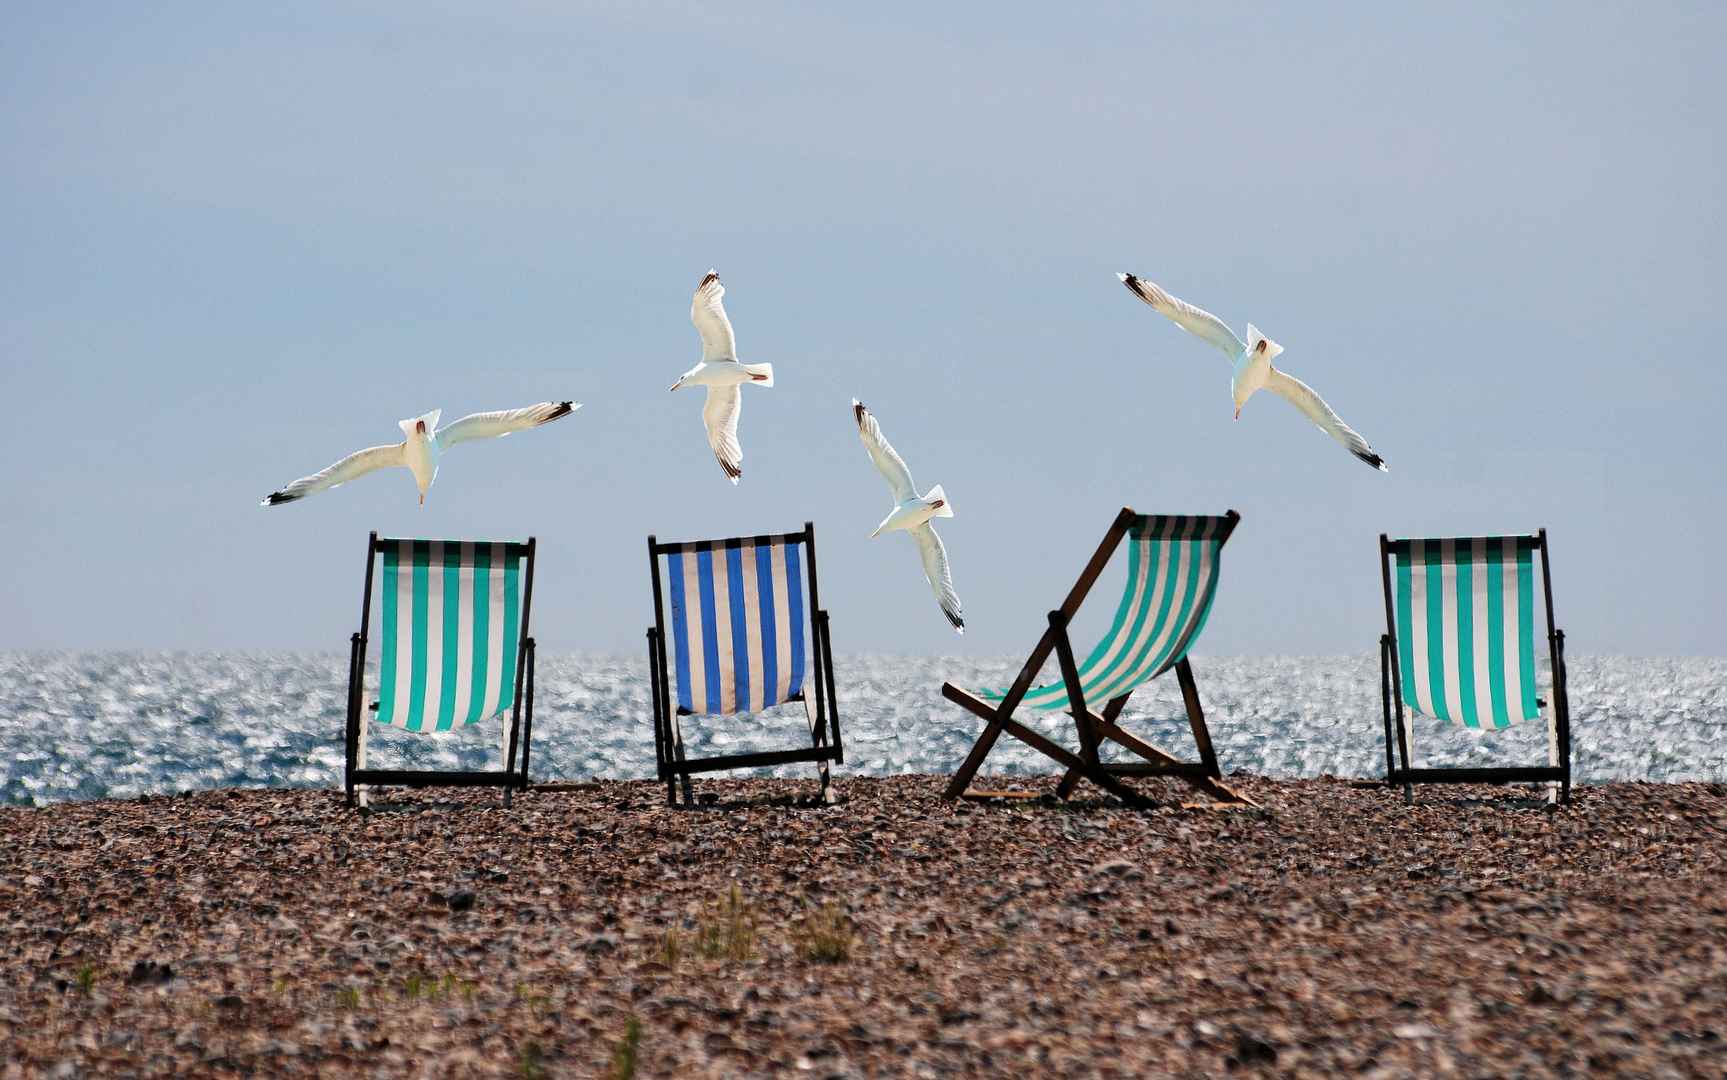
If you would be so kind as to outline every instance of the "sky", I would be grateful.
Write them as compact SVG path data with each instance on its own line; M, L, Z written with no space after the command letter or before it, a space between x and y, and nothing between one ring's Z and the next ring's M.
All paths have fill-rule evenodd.
M695 539L817 526L821 589L837 651L990 656L1027 652L1116 512L1242 513L1200 654L1371 652L1384 625L1376 537L1550 531L1556 613L1574 654L1727 654L1721 335L1727 9L1719 5L1271 5L374 3L259 5L13 2L0 7L0 391L1 649L342 649L357 624L366 534L540 539L533 628L543 650L639 651L652 613L644 538ZM1278 365L1313 384L1391 465L1376 474L1270 394L1232 421L1227 362L1127 294L1115 273L1132 270L1243 329L1249 319L1286 347ZM378 474L284 508L260 509L261 496L358 448L399 439L396 420L439 407L447 417L568 397L586 408L549 428L452 450L423 509L406 472ZM705 446L698 394L665 390L699 355L689 296L708 267L721 271L743 360L775 364L775 387L743 390L744 481L730 485ZM851 398L867 402L923 487L941 482L956 513L940 523L969 625L957 638L939 613L907 536L867 537L892 503L850 423ZM1079 637L1107 620L1116 586L1106 577L1082 616Z

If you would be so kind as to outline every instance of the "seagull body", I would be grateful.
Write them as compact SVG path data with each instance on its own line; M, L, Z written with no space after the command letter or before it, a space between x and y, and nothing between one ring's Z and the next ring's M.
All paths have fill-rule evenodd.
M1125 286L1148 305L1186 331L1217 347L1229 357L1233 366L1231 390L1237 420L1246 401L1259 390L1267 388L1289 402L1362 461L1384 472L1389 469L1363 436L1349 427L1309 385L1271 365L1284 348L1264 335L1251 323L1247 324L1247 341L1243 341L1216 316L1169 294L1154 283L1128 274L1117 274Z
M669 389L675 391L687 386L703 386L708 390L702 416L710 446L722 468L735 485L741 477L742 452L737 433L741 402L740 386L747 382L766 387L773 386L772 364L741 364L736 357L735 335L722 303L724 288L716 272L710 269L699 284L692 301L691 318L702 343L702 360L682 375Z
M940 484L934 486L923 496L918 495L908 467L882 434L878 423L863 404L854 399L852 404L861 439L874 465L887 482L897 505L871 534L871 539L889 531L907 531L918 546L926 580L930 584L943 613L958 633L964 633L962 605L954 588L946 551L931 522L934 517L953 517L953 511Z
M441 410L433 410L418 417L398 421L405 438L401 443L378 446L355 452L316 474L298 479L266 497L260 505L274 506L292 502L384 468L405 467L412 473L419 492L419 504L424 505L426 494L436 477L442 454L450 447L471 440L499 437L549 423L580 409L580 402L543 402L526 408L470 414L440 429Z

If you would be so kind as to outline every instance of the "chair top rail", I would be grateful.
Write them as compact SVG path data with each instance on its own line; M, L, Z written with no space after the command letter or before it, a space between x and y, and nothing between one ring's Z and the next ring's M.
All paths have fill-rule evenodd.
M717 548L728 549L738 548L747 543L758 545L776 545L809 541L810 526L807 522L804 529L794 532L733 537L719 539L669 542L660 542L655 538L650 538L650 544L654 555L687 553Z
M1194 515L1140 514L1124 508L1124 520L1131 535L1138 539L1152 525L1184 524L1193 523L1210 526L1212 540L1225 541L1241 519L1238 511L1230 510L1223 515ZM1197 540L1197 535L1186 538Z
M372 549L374 554L385 550L386 548L404 543L437 543L452 545L471 543L484 543L506 547L506 557L517 558L526 557L536 538L530 537L526 541L514 540L501 540L405 537L379 537L374 534Z
M1510 534L1490 536L1460 537L1419 537L1385 538L1386 549L1393 554L1405 554L1412 543L1450 543L1454 545L1472 545L1478 541L1486 543L1510 541L1516 541L1519 546L1539 551L1543 546L1542 536L1538 533L1530 534Z

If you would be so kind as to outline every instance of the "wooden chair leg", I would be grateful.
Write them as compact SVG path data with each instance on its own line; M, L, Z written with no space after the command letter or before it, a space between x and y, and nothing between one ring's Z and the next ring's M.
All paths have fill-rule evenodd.
M827 744L827 724L823 712L824 706L822 698L806 693L805 700L806 716L811 736L813 749L823 749ZM825 758L816 761L820 783L820 801L825 804L832 804L836 801L831 788L831 774L829 762Z
M1209 775L1215 779L1220 778L1219 768L1202 710L1190 662L1185 656L1176 666L1176 672L1190 724L1201 759Z
M950 800L961 797L969 787L973 778L999 737L1006 719L997 709L989 707L970 694L950 683L945 683L942 689L944 696L986 721L986 726L944 792L944 798Z
M1131 696L1131 692L1119 696L1106 703L1102 716L1103 725L1091 725L1099 739L1103 738L1102 726L1113 726ZM1058 785L1056 793L1058 798L1064 800L1068 799L1082 777L1082 773L1070 768Z

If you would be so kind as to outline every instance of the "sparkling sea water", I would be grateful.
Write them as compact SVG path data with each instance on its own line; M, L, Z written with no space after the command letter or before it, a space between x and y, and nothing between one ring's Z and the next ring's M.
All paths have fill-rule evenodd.
M312 653L13 653L0 653L0 803L18 805L230 786L337 787L342 773L346 656ZM1276 777L1383 776L1384 762L1378 657L1369 654L1319 657L1194 657L1200 694L1221 766ZM1570 658L1574 777L1581 783L1621 780L1727 780L1727 658ZM835 659L846 761L837 774L951 773L982 725L939 695L944 679L969 687L1004 686L1022 661L849 654ZM645 657L543 653L538 662L532 770L535 781L650 777L655 766ZM1545 764L1545 726L1536 722L1484 735L1432 721L1417 721L1418 761L1428 765ZM427 736L373 728L373 764L418 768L496 768L499 725L492 722L445 735ZM796 704L759 716L684 720L689 754L799 745L806 738L802 707ZM1138 691L1123 723L1146 738L1190 759L1194 751L1172 675ZM1055 765L1012 737L1003 737L985 767L991 773L1047 773ZM1037 727L1073 746L1072 721L1061 713L1041 715ZM756 775L811 776L806 765L756 771Z

